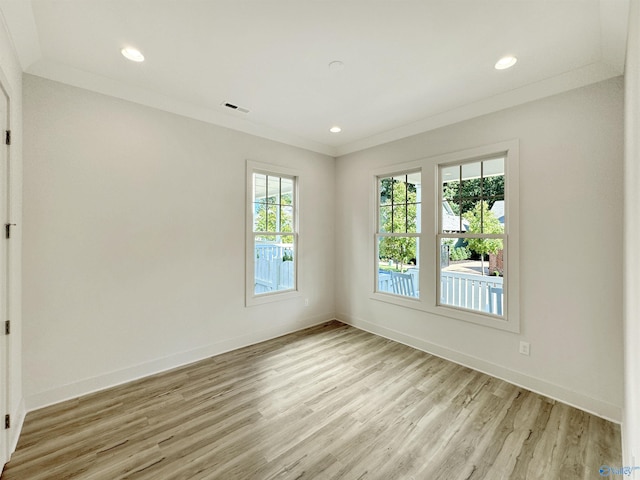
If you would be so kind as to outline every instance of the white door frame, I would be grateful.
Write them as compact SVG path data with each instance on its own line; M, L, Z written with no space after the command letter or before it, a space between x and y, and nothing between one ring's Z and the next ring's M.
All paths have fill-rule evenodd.
M0 80L0 221L0 369L0 466L4 466L10 455L10 430L5 427L5 415L9 415L10 405L11 380L10 363L10 336L5 333L5 323L10 317L10 282L9 267L10 263L9 248L9 243L6 239L4 229L6 224L10 223L10 146L6 141L5 132L10 131L10 95Z

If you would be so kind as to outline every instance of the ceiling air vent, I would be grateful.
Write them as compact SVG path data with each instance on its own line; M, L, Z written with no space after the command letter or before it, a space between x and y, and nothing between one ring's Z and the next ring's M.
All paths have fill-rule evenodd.
M249 113L250 110L246 108L238 106L234 104L227 102L220 104L223 106L229 109L246 114Z

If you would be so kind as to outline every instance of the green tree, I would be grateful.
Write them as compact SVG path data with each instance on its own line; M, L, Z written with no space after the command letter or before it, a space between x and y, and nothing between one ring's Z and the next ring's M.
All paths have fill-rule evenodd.
M292 195L282 195L281 200L282 204L276 204L277 197L271 197L266 199L267 203L254 203L254 231L259 232L293 232L293 224Z
M462 212L466 212L472 210L479 198L486 198L488 203L488 209L492 207L496 200L504 198L504 174L499 176L469 179L461 182L459 180L443 183L443 199L448 201L452 209L457 216Z
M476 203L472 210L466 212L462 215L469 223L469 233L499 234L503 233L504 229L502 225L493 213L489 209L487 202L481 201ZM484 254L495 254L504 248L502 239L472 238L467 240L469 249L479 254L481 258L482 273L484 276Z
M381 231L393 233L415 233L417 229L417 193L414 185L390 178L385 178L380 181L381 206L380 217ZM415 237L384 237L380 240L379 251L380 258L393 260L401 271L404 265L416 258L417 244Z
M396 263L396 268L401 271L404 269L404 265L408 264L411 260L416 258L417 244L415 237L383 237L380 242L380 257L392 260Z

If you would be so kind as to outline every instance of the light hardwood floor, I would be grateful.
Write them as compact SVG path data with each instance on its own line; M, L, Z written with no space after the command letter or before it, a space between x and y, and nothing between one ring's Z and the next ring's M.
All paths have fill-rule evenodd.
M607 421L472 370L339 323L333 322L218 356L197 363L29 413L17 449L2 475L1 480L80 479L151 479L155 480L234 479L385 479L450 480L463 479L531 479L562 480L602 478L597 471L601 465L621 465L619 426Z

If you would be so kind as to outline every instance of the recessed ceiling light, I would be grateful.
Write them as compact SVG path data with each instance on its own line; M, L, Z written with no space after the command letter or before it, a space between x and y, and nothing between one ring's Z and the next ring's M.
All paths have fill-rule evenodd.
M132 61L136 62L140 62L144 61L144 55L138 50L134 48L128 47L126 47L121 50L122 55L126 58Z
M514 56L506 56L498 60L498 61L495 65L495 69L501 70L510 68L511 67L516 64L517 60L518 59Z
M330 128L329 131L333 133L340 133L342 131L341 127L338 126L334 126Z

